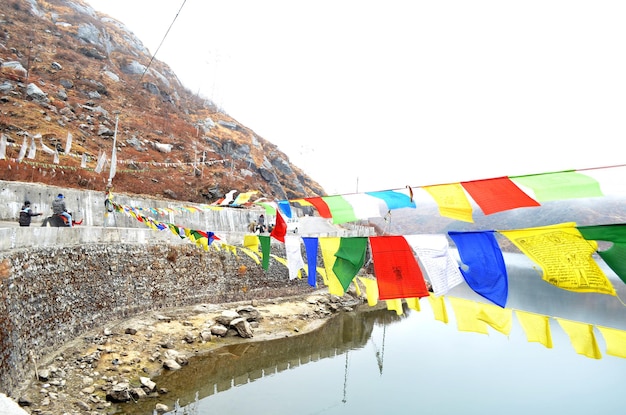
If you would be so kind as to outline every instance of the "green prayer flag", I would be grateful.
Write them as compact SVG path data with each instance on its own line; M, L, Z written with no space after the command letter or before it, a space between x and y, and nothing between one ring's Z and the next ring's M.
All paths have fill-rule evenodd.
M576 227L585 240L604 241L613 242L613 245L607 250L597 252L604 261L619 277L626 284L626 224L609 225L586 226Z
M262 251L262 267L264 270L268 270L269 266L270 258L270 242L271 244L270 236L263 235L259 235L258 237L259 239Z
M514 183L531 188L535 194L535 199L540 202L578 198L597 197L603 196L599 183L592 177L573 171L558 172L534 175L509 177Z
M321 197L328 207L332 217L332 222L335 224L339 224L356 221L359 219L355 214L354 210L351 204L347 201L340 195L330 196Z
M341 237L339 248L335 254L336 260L333 266L333 271L337 277L346 292L351 282L358 272L363 266L368 244L368 237Z

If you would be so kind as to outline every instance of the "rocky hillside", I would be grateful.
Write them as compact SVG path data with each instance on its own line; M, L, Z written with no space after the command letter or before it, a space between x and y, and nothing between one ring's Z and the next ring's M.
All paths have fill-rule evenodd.
M115 127L117 119L117 172L112 184L116 192L143 194L201 203L211 203L233 189L242 192L258 190L257 198L284 199L325 195L324 190L301 170L290 163L288 157L269 141L263 138L209 101L201 98L185 88L166 64L155 59L132 32L120 22L99 13L81 0L4 0L0 12L0 131L5 137L5 159L0 161L0 179L35 182L104 191L108 179ZM97 161L105 153L109 161L99 170ZM28 152L20 154L24 141L28 143ZM71 148L65 153L68 136L71 136ZM33 159L31 148L34 141L37 149Z

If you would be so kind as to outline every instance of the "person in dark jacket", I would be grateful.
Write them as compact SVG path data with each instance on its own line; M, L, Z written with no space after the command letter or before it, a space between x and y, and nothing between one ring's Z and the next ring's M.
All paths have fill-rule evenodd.
M67 211L63 194L58 194L57 198L53 199L52 206L53 214L60 215L64 216L67 220L68 226L71 227L73 226L72 219L71 215Z
M35 216L39 216L43 214L41 213L36 213L32 211L30 201L25 201L20 212L19 219L19 225L27 227L30 226L32 217Z

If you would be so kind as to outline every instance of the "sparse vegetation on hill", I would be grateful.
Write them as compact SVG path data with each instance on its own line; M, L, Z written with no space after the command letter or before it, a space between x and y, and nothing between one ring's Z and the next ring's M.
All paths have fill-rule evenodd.
M117 173L113 182L115 191L166 197L201 203L211 203L233 189L243 192L259 190L258 198L285 199L325 195L324 190L301 170L290 164L288 157L273 144L244 126L213 103L194 94L184 87L166 64L154 59L132 32L120 22L96 12L81 0L54 0L33 2L9 0L0 13L0 132L7 137L6 160L0 160L1 179L34 182L89 189L104 189L108 178L108 165L99 173L95 172L98 156L104 152L111 158L116 120L118 118L117 143ZM37 152L34 159L18 157L25 137L30 141L36 135ZM54 162L54 155L42 151L41 143L59 154L58 164ZM72 135L72 147L68 155L64 151L68 133ZM81 167L84 153L87 157L87 166Z

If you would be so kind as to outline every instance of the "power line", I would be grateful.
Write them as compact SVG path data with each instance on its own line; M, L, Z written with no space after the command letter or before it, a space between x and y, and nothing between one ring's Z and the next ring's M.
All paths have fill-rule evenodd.
M156 56L156 55L163 44L169 33L174 24L183 8L187 0L183 0L183 2L177 13L174 18L167 30L160 43L153 55L152 55L150 60L148 64L145 68L140 78L137 83L134 87L133 89L135 89L137 85L141 82L144 76L151 65Z

